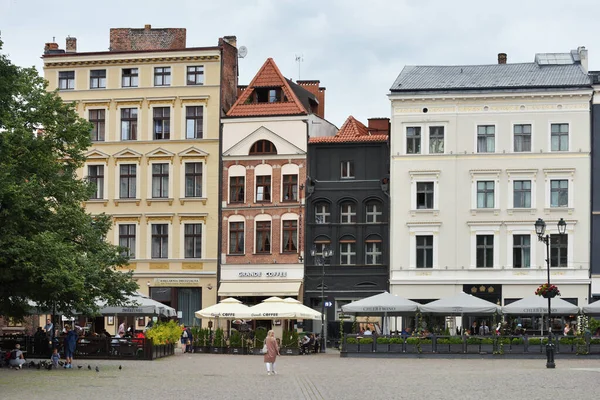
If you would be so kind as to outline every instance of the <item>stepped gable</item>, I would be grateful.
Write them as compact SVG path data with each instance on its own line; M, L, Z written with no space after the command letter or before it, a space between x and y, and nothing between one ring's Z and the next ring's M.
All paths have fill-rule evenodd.
M349 116L335 136L325 137L314 137L310 138L309 143L343 143L366 142L386 142L388 139L388 135L379 133L373 135L366 126L352 116Z
M291 87L289 82L282 74L272 58L268 58L251 82L240 94L237 100L227 114L228 117L244 117L259 116L282 115L304 115L309 114L307 110ZM256 102L254 93L262 88L272 88L281 90L280 101L272 102Z

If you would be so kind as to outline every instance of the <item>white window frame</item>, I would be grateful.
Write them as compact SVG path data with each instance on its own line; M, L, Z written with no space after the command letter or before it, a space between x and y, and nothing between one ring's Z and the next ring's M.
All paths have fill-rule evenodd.
M537 209L537 177L538 169L507 169L506 171L508 179L507 184L507 189L508 196L506 206L507 211L509 215L520 212L527 213L534 213ZM514 181L522 181L528 179L531 183L531 204L530 208L514 208Z
M330 202L323 199L321 199L313 203L314 213L314 223L317 224L321 225L325 224L329 224L332 222L332 218L331 213L332 205ZM317 205L327 205L328 209L328 212L324 212L320 213L321 210L317 210ZM328 221L318 222L317 221L317 216L321 216L320 215L328 219L326 220Z
M357 242L355 238L351 238L355 240L352 242L338 242L339 248L339 265L344 266L353 266L357 265L358 260L357 255ZM351 245L349 244L354 244L354 252L349 251L345 252L342 251L342 246ZM342 263L342 256L347 262L350 257L350 261L353 255L355 259L355 263ZM346 240L350 240L348 239L343 239Z
M148 114L148 126L151 128L148 131L150 135L149 140L156 142L168 142L179 138L174 137L175 133L174 126L174 107L169 103L162 104L154 103L149 107L150 112ZM154 139L154 108L169 108L169 127L170 131L169 135L169 139ZM138 114L138 120L139 118L139 112Z
M280 237L279 246L279 250L280 254L290 254L299 253L301 249L300 234L300 223L298 214L292 213L284 213L280 218L279 231ZM284 225L284 221L296 221L297 223L296 232L296 236L297 248L295 252L289 251L284 251L284 235L283 231Z
M290 202L292 203L301 201L301 192L299 188L300 186L300 170L299 165L292 163L288 163L281 166L280 171L280 202ZM294 175L297 177L296 190L297 199L295 201L294 199L286 200L284 199L283 186L284 183L283 180L284 175Z
M572 151L572 130L573 124L571 120L567 118L557 119L549 120L547 128L548 129L547 142L547 148L549 153L567 153ZM569 129L568 138L568 150L552 150L552 135L551 128L553 124L567 124Z
M130 259L133 260L141 259L140 255L140 242L139 238L140 234L140 224L137 222L129 221L125 222L125 221L121 222L117 219L116 225L116 229L114 229L114 242L117 247L120 243L120 225L135 225L135 257Z
M506 262L502 264L510 269L514 269L513 261L513 257L514 235L530 235L530 241L531 245L530 252L530 268L520 268L520 270L526 270L528 271L534 269L537 264L537 247L538 239L534 229L530 227L531 223L514 223L506 222L506 233L507 237L506 239L507 247L505 257L506 255Z
M471 235L471 253L470 268L478 270L491 270L501 268L500 259L500 228L502 223L500 222L493 225L492 224L480 225L476 223L470 225ZM493 254L494 265L490 268L477 268L476 262L477 262L477 235L493 235L494 239Z
M378 224L383 222L383 202L378 199L372 198L366 200L364 204L365 212L365 223L370 224ZM379 208L377 208L371 213L368 208L370 203L376 203ZM375 221L370 221L368 217L374 217ZM379 219L379 221L376 220Z
M510 152L512 153L519 154L528 154L533 153L534 149L534 143L535 125L533 121L516 121L511 124L511 131L510 144L511 148ZM514 139L515 135L514 133L514 129L516 125L530 125L531 127L531 147L530 151L523 151L519 152L515 151L514 144Z
M340 178L343 180L351 179L355 179L356 172L355 169L354 160L343 160L341 161L340 162ZM345 162L347 169L346 167L348 174L352 168L353 174L344 176L343 173L343 168ZM351 165L352 167L351 169L350 167Z
M274 251L273 236L274 225L272 216L267 214L262 214L255 216L253 223L253 228L254 232L253 237L253 254L260 255L273 254ZM264 252L258 253L256 243L257 245L257 222L270 222L270 252ZM246 230L246 225L245 228Z
M430 154L437 155L446 154L447 144L447 139L448 123L437 123L431 122L425 125L426 135L426 146L427 144L426 152L423 152L423 154ZM439 127L443 128L444 137L443 141L444 151L441 153L432 153L430 150L430 127Z
M575 168L549 168L543 170L545 183L545 195L544 210L546 213L555 212L568 212L570 215L574 210L574 200L575 190L574 177L576 170ZM568 202L567 207L551 207L551 180L568 180Z
M189 141L199 141L206 140L207 138L208 120L207 116L208 108L205 102L197 101L199 102L188 102L186 101L183 105L180 120L182 127L180 137L176 137L174 131L171 131L171 139L179 139ZM187 138L187 107L203 107L202 138Z
M204 259L206 252L206 224L204 220L194 220L190 219L182 218L179 225L179 234L181 239L179 248L180 254L180 258L184 260L199 260ZM202 245L201 246L201 257L197 258L185 258L185 224L201 224Z
M340 224L347 225L356 224L358 221L357 208L357 204L355 201L351 200L343 200L343 201L339 203L340 217ZM350 209L350 211L344 213L343 206L347 204L352 205L354 205L355 209L353 213ZM348 222L343 222L343 218L345 216L349 218L347 218ZM351 220L353 216L355 220L353 223Z
M246 238L247 229L247 225L245 217L241 215L232 215L227 218L226 224L227 222L227 247L224 253L227 255L231 255L235 257L237 256L246 255L247 236ZM241 253L230 253L230 223L243 223L243 234L244 244L243 249Z
M142 137L141 121L142 107L135 105L134 106L128 105L117 105L116 114L116 131L117 136L116 141L127 143L131 142L135 142L146 139ZM122 137L121 109L129 109L131 108L137 108L137 138L134 140L123 140Z
M471 211L472 215L476 215L478 213L493 213L498 216L500 209L500 198L499 194L501 186L500 185L500 178L501 170L470 170L472 182L471 197ZM478 208L477 197L477 183L480 181L494 181L494 208Z
M379 265L383 265L383 245L382 238L378 236L373 235L365 239L364 246L364 254L365 258L364 263L366 265L371 265L375 266ZM368 246L372 243L379 243L379 252L368 252ZM372 263L368 262L370 257L371 259L378 256L380 256L381 260L381 263ZM368 242L367 240L372 240Z
M409 269L423 271L428 271L439 268L439 230L442 223L420 224L412 224L408 223L409 233L409 246L410 250L409 263ZM416 236L433 236L433 249L432 268L417 268L416 263L417 258L416 243Z
M410 156L424 154L428 154L423 151L424 137L423 139L424 126L419 124L409 124L407 123L404 127L404 142L405 154ZM408 130L412 128L419 129L419 151L412 153L408 153Z
M254 187L253 203L275 203L276 201L274 198L274 190L273 171L273 167L268 164L260 164L254 167L254 181L253 183ZM258 200L258 192L257 177L260 176L270 176L270 199L268 200ZM264 199L264 193L262 198Z
M170 219L161 220L157 220L153 219L152 221L148 221L146 230L147 242L148 243L147 250L147 259L156 262L160 262L161 260L165 262L173 258L173 244L174 240L173 233L173 228L172 223ZM168 229L167 231L168 235L168 239L167 258L158 258L156 259L152 258L152 224L168 224Z
M422 214L431 214L435 216L439 215L439 195L440 191L439 186L439 178L442 170L413 170L409 172L411 182L410 193L411 215ZM422 183L424 182L433 182L434 186L434 190L433 209L417 209L417 183Z
M226 204L231 204L231 178L236 177L244 177L244 196L243 203L246 203L247 195L247 191L248 181L246 171L247 173L246 167L242 165L231 165L227 171L228 178L227 187L227 197ZM233 204L239 204L238 202ZM203 178L204 180L204 173ZM184 190L185 193L185 187Z
M498 126L497 122L491 122L481 121L476 123L474 128L475 132L474 139L474 154L479 154L481 155L498 153ZM494 152L478 152L478 126L494 126Z

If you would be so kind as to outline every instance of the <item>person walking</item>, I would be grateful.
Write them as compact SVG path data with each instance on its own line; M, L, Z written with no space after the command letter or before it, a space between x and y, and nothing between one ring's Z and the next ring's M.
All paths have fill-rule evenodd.
M70 325L65 325L65 330L66 328L67 333L64 339L64 349L66 362L64 368L72 368L73 355L75 351L77 339L78 339L77 333L71 329Z
M266 365L268 375L273 375L278 373L275 370L275 366L276 358L279 354L279 347L275 338L275 334L273 330L269 330L265 339L266 351L264 355L264 362Z

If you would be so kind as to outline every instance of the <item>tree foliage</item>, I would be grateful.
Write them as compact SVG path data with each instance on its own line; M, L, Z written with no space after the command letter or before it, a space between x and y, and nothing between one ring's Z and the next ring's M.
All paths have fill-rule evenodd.
M76 170L84 165L86 149L90 146L90 124L78 116L72 105L64 103L56 92L48 92L46 83L33 68L21 68L13 65L7 57L0 54L0 314L19 319L30 311L33 302L42 310L51 311L55 308L67 314L74 310L84 313L94 313L98 299L113 305L123 304L127 295L135 291L137 287L130 274L117 271L116 267L127 264L127 258L121 254L120 249L105 240L112 219L106 215L89 215L83 207L83 202L89 199L92 189L88 182L77 178Z

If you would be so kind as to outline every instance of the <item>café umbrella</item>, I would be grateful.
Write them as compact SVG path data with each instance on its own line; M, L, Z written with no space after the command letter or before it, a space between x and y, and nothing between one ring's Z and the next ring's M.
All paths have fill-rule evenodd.
M440 314L448 316L477 315L490 315L500 311L500 307L493 303L463 292L461 292L455 295L436 300L424 305L420 305L419 308L422 313Z
M296 313L296 319L321 319L321 313L308 307L304 305L299 301L295 299L291 298L286 298L282 300Z
M244 318L257 320L260 319L264 320L285 319L298 319L315 318L316 314L312 313L308 314L301 310L298 304L287 302L278 297L271 297L248 309L248 314L243 316ZM318 317L320 318L320 312Z
M118 316L161 316L169 318L177 316L177 314L175 309L152 299L140 293L136 293L128 297L124 306L113 306L101 305L99 312L101 315Z
M504 314L521 315L530 315L541 316L548 313L548 299L540 296L530 296L501 307ZM552 315L574 315L579 313L579 307L559 298L553 298L551 301L551 311Z
M234 298L227 298L218 303L195 312L195 316L200 319L203 318L212 318L235 319L242 319L246 317L248 313L249 307L238 300Z

